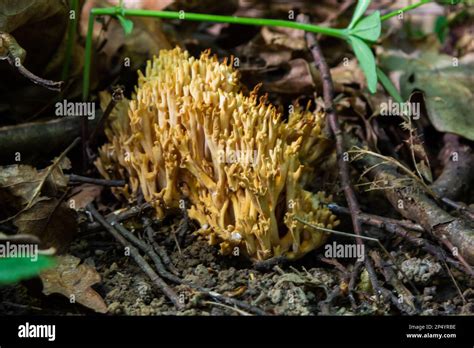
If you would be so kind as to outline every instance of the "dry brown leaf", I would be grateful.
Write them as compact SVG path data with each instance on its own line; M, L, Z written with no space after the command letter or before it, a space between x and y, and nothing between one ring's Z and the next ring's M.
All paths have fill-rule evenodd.
M49 198L41 197L28 209L22 212L16 216L13 222L18 228L18 232L24 234L30 234L38 237L41 241L41 247L45 249L53 247L60 253L65 251L77 231L76 213L64 203L55 198Z
M291 29L287 28L282 28L266 27L266 26L261 29L261 34L264 40L266 45L283 47L288 48L292 50L304 50L307 45L304 36L304 32L300 30Z
M107 307L103 299L91 286L100 282L101 278L97 271L91 266L84 264L80 264L80 259L71 255L64 255L56 258L57 266L41 273L40 277L43 283L43 294L48 295L56 293L61 294L72 300L97 312L102 313L107 313Z
M2 210L8 208L3 205L9 205L11 209L19 210L25 206L33 197L35 189L41 182L41 178L37 170L33 167L26 165L11 165L9 166L0 167L0 206Z

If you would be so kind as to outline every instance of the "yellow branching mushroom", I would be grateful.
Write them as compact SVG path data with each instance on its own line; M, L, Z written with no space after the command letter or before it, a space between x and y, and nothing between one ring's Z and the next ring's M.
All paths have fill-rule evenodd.
M96 165L105 178L126 178L128 186L120 192L132 200L139 192L154 206L159 218L171 209L179 208L183 198L189 200L188 215L201 225L200 234L207 237L211 244L220 244L221 252L226 254L238 249L253 259L261 260L280 255L290 258L298 258L323 244L327 234L310 229L294 219L296 215L311 223L326 228L332 228L339 223L325 205L328 198L322 193L314 194L304 189L307 183L314 178L314 168L329 144L322 134L324 114L311 112L295 105L286 122L276 109L254 91L248 96L244 95L239 84L238 73L225 61L221 63L207 51L198 59L191 57L187 52L177 49L161 51L159 56L148 63L145 75L139 72L138 88L131 101L123 100L113 115L106 134L110 142L102 147Z

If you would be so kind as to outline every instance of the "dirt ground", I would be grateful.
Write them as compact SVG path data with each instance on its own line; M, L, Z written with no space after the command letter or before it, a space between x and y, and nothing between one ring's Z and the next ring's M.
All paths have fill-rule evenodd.
M210 289L226 296L233 297L260 308L273 315L311 315L398 314L386 304L377 307L368 301L373 294L364 292L364 280L357 279L354 293L357 306L352 307L347 295L347 278L344 273L352 267L354 260L347 260L347 264L337 267L321 260L321 251L313 253L295 263L275 267L271 270L262 272L255 269L251 263L240 257L220 256L217 248L198 238L190 231L182 240L178 249L177 240L169 230L180 223L176 219L160 226L155 226L156 240L168 250L170 258L185 281ZM130 257L123 256L123 250L105 230L92 233L80 234L71 247L70 253L96 268L103 280L93 287L104 299L108 307L108 315L138 315L142 316L157 315L234 315L247 314L240 310L217 302L183 285L172 285L185 305L185 310L177 311L171 302L158 290L153 287L151 282ZM426 255L411 258L404 249L397 253L393 253L403 270L416 285L421 294L420 315L443 315L472 313L474 309L474 293L471 289L464 292L467 303L463 302L451 280L441 272L441 266ZM41 284L37 279L0 289L0 311L5 314L64 315L86 315L95 313L80 305L69 303L67 298L60 295L45 296L41 292ZM330 302L331 295L338 287L343 293Z

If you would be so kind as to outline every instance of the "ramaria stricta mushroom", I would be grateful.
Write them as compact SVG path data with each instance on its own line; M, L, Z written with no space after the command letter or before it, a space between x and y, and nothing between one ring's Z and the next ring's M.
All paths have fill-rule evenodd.
M316 165L327 148L328 142L323 135L324 114L311 112L298 106L294 107L287 120L255 90L247 96L242 92L237 73L227 61L221 63L206 51L197 59L178 48L172 50L164 50L147 65L145 75L139 72L138 86L131 101L122 100L112 116L106 134L109 140L101 149L96 165L103 176L109 179L124 178L129 184L119 192L132 201L141 192L145 200L151 204L160 218L170 210L179 208L186 198L189 217L200 224L199 234L206 237L211 244L219 244L222 254L228 254L237 248L253 260L262 260L281 255L291 259L299 258L324 243L328 233L312 229L293 218L297 216L315 225L330 229L339 222L325 205L330 198L320 192L316 194L305 190L306 185L315 178Z

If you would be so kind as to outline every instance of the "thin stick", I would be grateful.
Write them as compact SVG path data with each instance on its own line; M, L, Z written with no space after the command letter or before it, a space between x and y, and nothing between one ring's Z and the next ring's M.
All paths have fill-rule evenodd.
M159 256L163 262L164 265L175 275L179 275L179 272L172 262L165 249L165 248L157 243L154 237L155 232L151 226L152 222L148 217L143 217L144 228L148 239L152 245L155 251Z
M309 47L322 78L324 102L325 104L325 110L330 128L336 140L336 151L339 170L339 174L342 186L351 214L352 222L354 231L357 235L356 240L357 244L363 245L361 221L359 220L360 208L350 180L348 163L344 160L345 146L338 118L334 108L333 97L334 99L334 87L330 71L314 34L306 32L305 36ZM365 265L373 287L376 291L377 299L379 295L379 286L373 265L368 257L365 257ZM308 17L301 16L303 21L308 22Z
M105 218L106 218L107 222L111 223L115 221L119 223L137 216L138 215L151 208L151 204L147 202L139 206L134 206L128 209L121 208L113 212L108 214ZM86 227L87 232L94 232L100 229L101 225L96 222L91 222Z
M444 196L441 200L446 204L451 207L455 209L461 213L465 216L474 221L474 213L465 203L461 202L456 202Z
M467 302L459 286L450 269L446 262L443 263L447 271L458 292L460 296L463 301L464 304L468 303Z
M216 292L187 282L167 271L158 255L154 252L153 248L141 240L121 225L117 223L109 224L102 218L121 238L127 242L126 238L147 254L155 264L158 275L177 284L185 285L221 302L225 303L229 305L237 306L245 310L258 315L269 315L266 312L245 302L226 296Z
M56 82L58 81L47 80L37 76L31 72L26 68L14 57L10 54L8 54L7 59L10 65L16 69L20 74L27 78L34 83L50 90L56 91L60 91L63 84L63 81Z
M127 239L144 252L151 258L155 265L157 271L160 276L176 283L181 283L181 279L167 271L162 261L158 255L154 250L152 246L137 238L134 234L129 231L122 225L118 223L114 222L110 224L112 226Z
M115 187L120 187L125 186L125 181L123 180L111 180L95 178L88 177L74 174L70 174L68 177L70 182L83 183L88 183L102 186Z
M111 224L107 222L103 216L98 212L92 204L87 205L87 209L92 215L116 240L126 248L130 249L130 254L143 271L147 274L155 285L168 297L178 310L184 309L184 305L180 302L178 297L174 290L165 283L161 278L151 267L146 260L142 257L138 251L138 249L131 245Z
M424 228L420 225L412 222L408 220L400 220L361 212L359 216L360 221L369 225L377 226L379 227L383 227L383 224L388 223L396 224L405 228L419 232L425 232ZM350 211L345 207L340 206L333 203L328 205L328 207L332 212L341 214L350 214Z
M312 228L322 231L327 232L338 235L354 238L358 238L370 241L376 242L383 251L392 262L393 266L400 272L417 294L419 294L419 292L415 286L402 270L397 264L394 258L388 251L380 241L379 239L365 236L362 235L358 236L354 234L325 228L312 224L304 220L297 216L295 216L294 219ZM367 254L364 246L364 258L367 258Z

